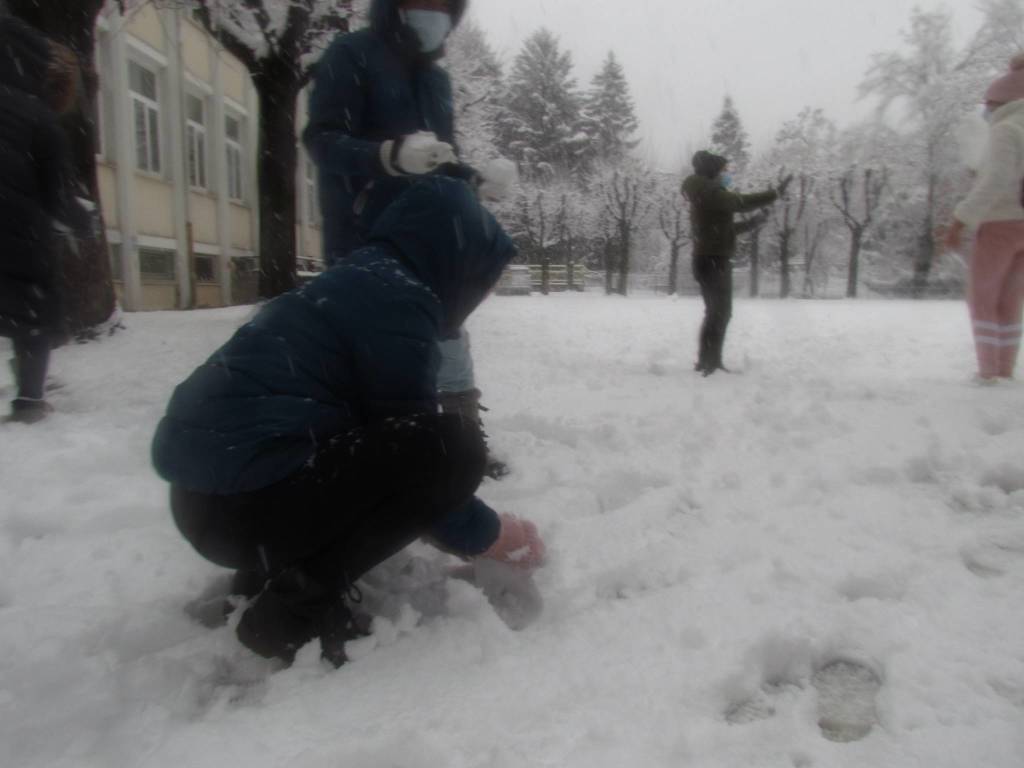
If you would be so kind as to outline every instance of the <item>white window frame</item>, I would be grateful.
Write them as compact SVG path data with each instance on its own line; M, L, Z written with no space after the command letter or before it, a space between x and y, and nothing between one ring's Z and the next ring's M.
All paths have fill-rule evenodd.
M186 147L188 170L188 181L191 189L209 191L207 127L206 126L207 106L205 97L186 91ZM190 108L193 99L201 106L200 122L193 119Z
M231 113L226 113L224 123L224 142L226 157L226 169L225 190L229 199L238 203L246 203L246 192L244 164L244 136L245 120L242 116ZM232 138L229 134L227 129L229 121L233 121L238 127L238 138Z
M160 102L161 90L161 72L133 58L127 60L128 78L128 89L132 107L132 123L131 128L135 152L135 168L139 171L159 176L163 174L162 118ZM133 66L153 76L155 99L133 89L131 75ZM146 138L146 145L143 151L145 158L145 165L140 164L139 127L138 122L141 109L144 116L143 133Z

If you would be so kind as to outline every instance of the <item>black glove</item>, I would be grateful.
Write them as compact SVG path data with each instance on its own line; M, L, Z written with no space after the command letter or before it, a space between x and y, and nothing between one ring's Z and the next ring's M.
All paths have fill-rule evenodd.
M482 175L475 168L468 164L461 162L454 163L445 163L437 168L436 174L463 181L470 185L475 192L483 181Z

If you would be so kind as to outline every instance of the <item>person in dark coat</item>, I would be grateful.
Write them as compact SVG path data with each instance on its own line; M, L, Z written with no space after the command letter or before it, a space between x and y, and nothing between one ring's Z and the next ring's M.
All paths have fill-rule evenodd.
M373 0L369 10L369 28L337 36L317 65L309 105L309 119L302 138L318 169L321 208L325 213L323 229L324 257L328 265L344 259L364 243L377 216L421 175L455 162L455 132L452 87L448 73L436 62L444 55L443 36L427 50L409 21L409 10L420 12L419 5L440 6L446 11L427 11L448 20L448 29L456 28L465 10L466 0Z
M694 369L706 376L720 370L726 370L722 358L725 337L732 310L732 261L735 251L737 234L757 226L760 220L734 224L734 214L751 212L771 205L786 192L789 182L788 178L776 189L754 194L740 194L730 190L731 180L727 173L728 160L724 157L700 150L692 158L693 174L684 180L681 191L690 204L693 249L692 270L700 287L705 306L705 314L699 337L699 357Z
M159 474L171 483L171 505L179 529L203 557L237 571L236 590L256 597L237 625L240 641L258 654L290 661L298 647L319 636L324 657L336 665L345 661L344 642L358 633L343 592L368 570L420 536L463 557L486 556L531 568L544 556L534 525L507 515L500 517L474 494L484 474L485 450L478 423L437 411L438 338L460 325L490 291L515 251L510 240L464 182L429 176L411 187L380 216L365 245L305 286L270 302L175 390L153 441L153 462Z
M373 0L369 8L369 28L338 36L318 63L309 104L309 119L302 138L318 169L321 209L324 213L323 250L327 265L338 263L364 243L378 216L392 201L424 174L439 173L478 182L485 181L475 171L457 160L452 87L448 73L438 64L448 35L457 27L466 10L466 0ZM479 398L468 336L463 329L452 329L450 338L442 339L441 400L443 409L479 421ZM500 462L490 460L488 474L497 477L508 471Z
M51 409L43 397L51 345L60 325L56 227L88 227L87 215L73 201L70 191L70 153L58 114L69 110L75 102L78 73L77 59L68 48L52 42L15 17L0 17L0 228L0 334L13 340L17 395L11 404L10 420L31 423L42 419Z

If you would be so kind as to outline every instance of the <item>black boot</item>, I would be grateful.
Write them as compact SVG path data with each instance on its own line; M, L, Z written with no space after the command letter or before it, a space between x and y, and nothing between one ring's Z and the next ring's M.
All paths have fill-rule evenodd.
M289 568L268 581L266 588L245 611L237 627L237 636L242 643L256 654L268 658L279 658L290 664L298 650L317 636L320 626L320 620L332 603L332 596L324 586L314 581L300 568Z
M345 642L367 635L366 631L356 621L340 589L330 589L309 576L307 572L299 568L290 568L270 580L251 606L245 611L237 628L237 636L242 643L255 653L266 658L278 658L291 665L298 650L316 637L321 638L321 656L337 668L347 661L344 649ZM254 583L243 576L246 586L251 587Z
M17 423L32 424L42 420L53 411L53 407L44 400L38 400L29 398L19 397L11 402L11 411L6 421Z
M321 656L336 668L344 664L348 660L345 650L345 643L369 634L360 626L350 610L344 597L339 597L328 609L321 618L319 630L321 646Z

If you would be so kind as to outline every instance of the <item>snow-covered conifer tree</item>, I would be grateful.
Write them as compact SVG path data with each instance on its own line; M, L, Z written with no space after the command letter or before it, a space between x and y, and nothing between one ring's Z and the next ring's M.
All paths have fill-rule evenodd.
M592 80L590 89L585 96L583 118L584 129L590 138L589 154L600 162L620 162L638 143L634 136L639 126L628 82L624 72L613 52L609 52L599 72Z
M728 94L724 100L722 111L716 119L712 127L711 151L729 158L730 167L736 176L742 176L750 161L750 147L749 138L731 98Z
M541 29L528 38L513 64L503 105L495 119L495 128L499 147L504 154L517 162L526 179L542 176L553 177L563 172L576 172L583 164L587 138L582 129L582 99L573 76L573 63L570 53L562 50L556 36L546 29Z
M478 165L494 157L497 153L494 123L503 96L503 75L501 66L481 27L470 21L464 21L447 43L447 56L444 63L451 76L454 92L457 138L461 158L468 163Z

